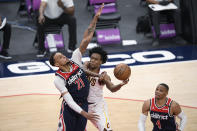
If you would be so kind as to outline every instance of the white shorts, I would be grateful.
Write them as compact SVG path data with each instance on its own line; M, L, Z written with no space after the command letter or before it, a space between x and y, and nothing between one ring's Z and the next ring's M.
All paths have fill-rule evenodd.
M96 122L95 121L91 121L94 125L95 127L99 129L99 131L103 131L104 129L104 127L107 131L111 131L112 129L111 130L111 125L109 120L107 105L105 101L100 101L102 102L98 102L93 104L88 105L88 112L94 112L99 116L99 120Z

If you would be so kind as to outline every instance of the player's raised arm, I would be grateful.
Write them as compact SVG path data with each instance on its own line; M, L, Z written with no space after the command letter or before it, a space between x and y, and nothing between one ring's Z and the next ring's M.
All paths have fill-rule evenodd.
M102 4L98 11L95 15L88 28L84 33L83 39L82 40L80 44L79 51L80 49L81 54L84 54L86 50L88 45L92 38L96 27L96 25L98 18L101 14L102 10L104 6L104 4Z

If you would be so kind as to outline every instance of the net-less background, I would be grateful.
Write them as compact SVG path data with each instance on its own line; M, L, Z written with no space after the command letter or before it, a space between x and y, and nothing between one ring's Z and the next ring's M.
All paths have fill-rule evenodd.
M35 30L31 30L36 28L32 20L26 14L25 10L21 10L21 6L20 1L16 0L9 0L9 2L5 2L5 0L0 0L0 14L8 18L8 22L12 24L12 33L9 53L13 56L13 59L8 61L18 60L23 61L37 59L36 54L37 50L33 46L33 42L36 34ZM142 15L146 14L147 11L145 6L140 6L140 0L117 0L117 4L118 10L121 15L121 19L119 23L119 26L122 40L132 40L137 41L136 45L125 46L119 45L121 46L106 46L105 48L109 53L113 52L126 51L142 50L167 47L180 46L192 43L183 39L171 40L163 41L159 46L153 47L152 44L152 38L145 37L143 34L137 34L136 32L137 18ZM79 46L81 39L82 41L83 34L85 30L90 22L92 18L92 14L87 10L87 0L74 0L75 6L75 15L77 19L77 41L78 39L77 47ZM68 38L67 25L63 26L64 36L65 47L67 48ZM180 2L176 0L176 3L179 7ZM2 62L6 60L0 59Z
M120 27L121 35L123 40L136 40L138 45L122 46L110 46L105 48L109 53L109 59L103 69L110 75L114 83L120 83L113 75L113 67L118 63L124 62L131 66L132 72L129 83L122 88L118 92L114 93L110 92L104 87L104 96L108 106L113 131L137 131L137 125L141 111L141 108L144 100L154 97L154 93L156 85L162 82L167 83L170 87L168 96L179 103L187 116L188 120L185 131L196 131L197 127L197 94L196 90L197 84L196 80L197 76L197 47L195 43L191 44L195 39L195 17L195 0L181 0L185 7L183 20L187 23L184 27L184 31L187 41L180 39L178 41L168 40L155 47L151 45L152 40L143 36L143 34L136 34L135 29L138 16L143 16L146 8L139 6L140 0L117 0L118 8L122 18L120 22ZM32 45L36 33L30 30L35 27L30 19L29 21L26 16L17 15L17 11L20 5L19 1L11 2L0 2L0 14L6 16L13 27L10 50L9 51L13 58L12 60L6 61L0 58L0 131L47 131L53 131L57 129L61 100L59 100L59 92L53 85L55 69L49 65L45 58L38 60L36 57L36 50ZM78 46L82 38L84 30L87 28L92 16L87 10L86 5L86 0L74 0L76 9L78 40ZM146 122L146 130L152 130L152 124L149 117ZM97 130L88 120L87 131L95 131ZM64 26L65 42L67 44L67 26ZM25 12L20 12L21 15Z

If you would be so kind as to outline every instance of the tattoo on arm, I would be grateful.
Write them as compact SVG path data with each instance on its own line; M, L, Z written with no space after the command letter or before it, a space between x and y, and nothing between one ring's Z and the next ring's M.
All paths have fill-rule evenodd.
M95 21L89 29L88 27L88 35L93 32L96 26L96 25Z
M86 46L82 45L81 48L84 49L85 47ZM84 41L85 44L87 41Z
M90 28L88 28L88 35L95 30L94 29L93 27L92 27Z

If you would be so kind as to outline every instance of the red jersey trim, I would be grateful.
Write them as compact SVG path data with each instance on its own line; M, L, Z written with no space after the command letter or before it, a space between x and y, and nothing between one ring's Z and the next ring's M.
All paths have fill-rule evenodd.
M165 104L163 106L159 107L156 105L156 101L155 98L153 98L149 101L151 101L150 110L158 112L168 113L170 115L169 111L170 113L170 108L172 101L170 98L167 99Z
M59 68L56 72L56 76L57 75L64 79L65 80L67 80L70 76L71 74L72 76L73 72L74 72L80 67L78 65L71 61L72 66L71 64L72 71L70 72L62 72Z

